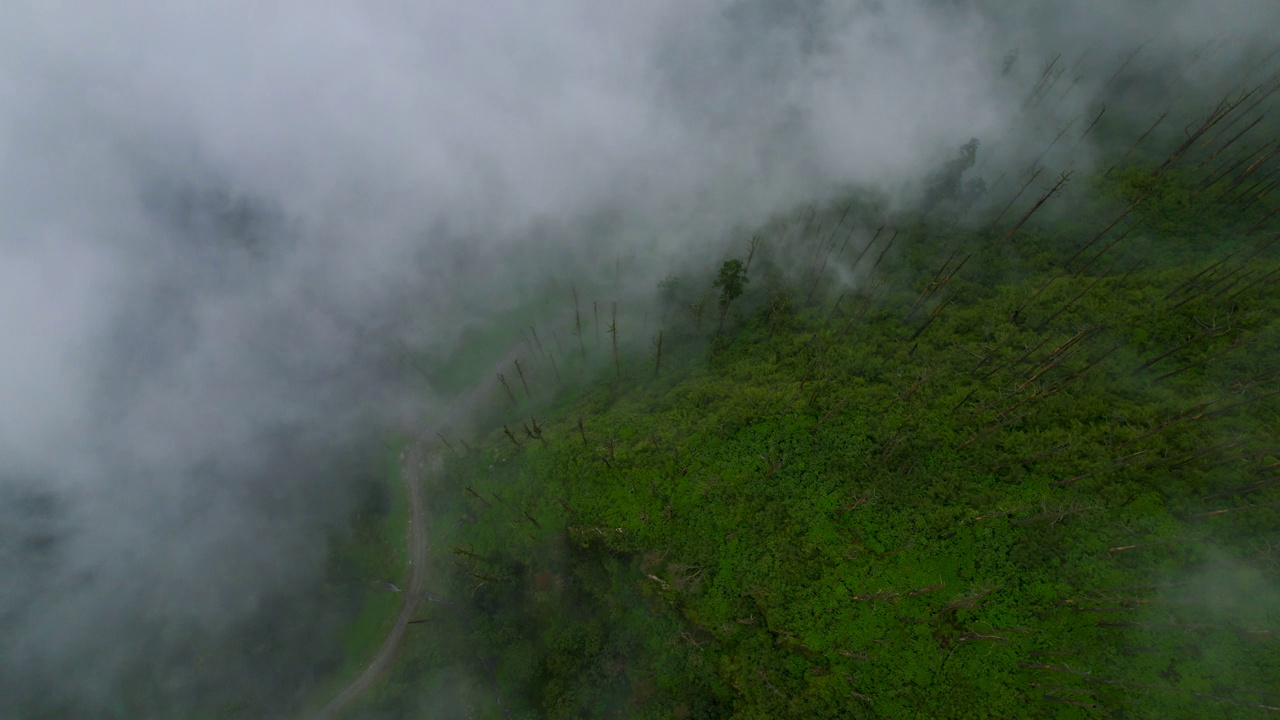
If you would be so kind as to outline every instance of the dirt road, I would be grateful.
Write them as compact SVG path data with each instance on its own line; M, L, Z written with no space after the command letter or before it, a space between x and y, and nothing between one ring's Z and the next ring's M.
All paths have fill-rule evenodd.
M407 588L403 593L404 605L395 623L375 655L361 673L321 710L313 716L313 720L329 720L336 717L380 678L390 665L408 624L421 604L425 593L428 547L425 522L424 479L426 471L439 473L442 464L438 456L426 457L426 442L418 438L402 455L402 477L407 487L410 506L408 529L408 545L410 553L409 568L410 577Z

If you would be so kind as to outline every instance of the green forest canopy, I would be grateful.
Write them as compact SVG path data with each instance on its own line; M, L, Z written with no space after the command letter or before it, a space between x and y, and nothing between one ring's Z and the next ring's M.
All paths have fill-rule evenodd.
M847 248L827 233L794 233L821 212L799 213L776 237L752 244L750 266L730 258L719 275L666 281L662 356L631 354L617 372L564 355L551 375L547 353L526 357L533 391L492 396L494 426L446 455L447 477L435 479L432 629L409 641L408 657L361 711L372 717L469 709L482 717L1135 717L1254 716L1280 704L1280 587L1276 584L1280 413L1280 303L1275 284L1280 268L1274 232L1247 228L1273 207L1211 202L1220 189L1194 174L1134 167L1095 176L1075 199L1079 211L1008 231L919 218L867 234L868 246ZM721 332L701 327L701 304L714 284L736 310ZM859 253L851 286L820 274ZM813 266L800 281L787 265L800 249L812 250ZM607 338L588 353L610 358Z

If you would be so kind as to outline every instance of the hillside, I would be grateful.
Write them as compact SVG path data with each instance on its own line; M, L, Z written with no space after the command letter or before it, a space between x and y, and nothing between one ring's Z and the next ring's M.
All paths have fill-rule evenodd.
M716 332L722 290L711 269L662 283L661 359L655 330L647 353L612 353L612 317L598 335L577 320L581 347L527 354L492 389L489 428L439 447L448 468L433 488L434 599L410 656L364 708L369 717L403 717L416 708L486 717L841 717L1254 717L1280 705L1280 592L1274 548L1279 541L1280 303L1280 258L1274 233L1247 228L1271 210L1210 203L1196 175L1129 167L1087 180L1068 213L1010 231L914 216L848 244L863 208L852 203L799 213L760 235L720 271L747 281ZM790 271L807 252L806 273Z

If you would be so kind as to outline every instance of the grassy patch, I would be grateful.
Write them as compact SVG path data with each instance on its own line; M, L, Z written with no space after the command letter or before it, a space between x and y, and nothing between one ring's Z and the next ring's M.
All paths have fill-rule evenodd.
M334 539L331 545L330 576L353 610L353 619L343 630L340 637L344 652L344 661L340 669L322 683L307 706L304 717L316 711L336 695L360 673L374 655L394 623L402 605L403 597L386 586L387 581L404 588L408 574L407 524L409 515L408 494L401 475L400 457L405 448L404 439L396 439L380 459L377 476L383 481L374 488L355 516L348 533Z

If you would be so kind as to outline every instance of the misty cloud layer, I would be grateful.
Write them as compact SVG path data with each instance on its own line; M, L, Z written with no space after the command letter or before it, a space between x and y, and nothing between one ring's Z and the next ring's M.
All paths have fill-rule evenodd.
M1087 109L1127 51L1150 40L1133 71L1140 78L1176 73L1212 88L1280 24L1275 3L1247 0L1224 2L771 2L410 2L402 0L160 3L127 0L108 4L9 3L0 14L0 521L0 712L29 679L97 703L117 686L115 671L171 642L167 630L188 624L216 634L313 581L322 568L325 535L353 505L352 456L379 428L430 415L430 397L409 397L399 384L393 338L424 348L448 348L473 309L515 303L508 288L532 276L567 276L601 248L651 241L672 254L850 187L874 188L893 203L908 203L925 177L973 136L1002 147L1010 164ZM1028 124L1020 113L1029 86L1058 52L1075 62L1072 90ZM1217 43L1213 56L1189 66L1191 53Z

